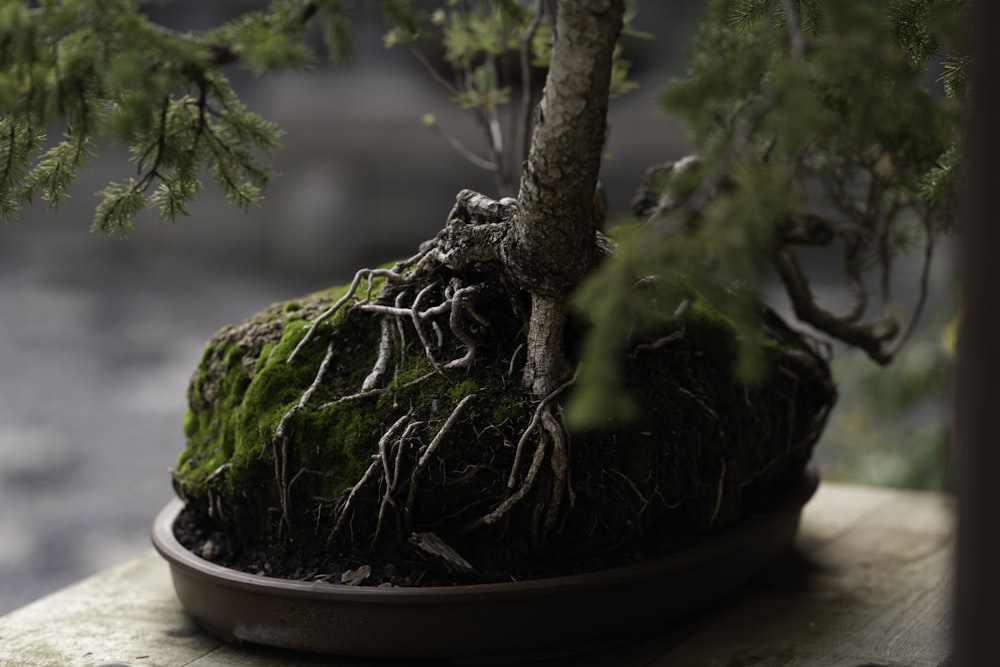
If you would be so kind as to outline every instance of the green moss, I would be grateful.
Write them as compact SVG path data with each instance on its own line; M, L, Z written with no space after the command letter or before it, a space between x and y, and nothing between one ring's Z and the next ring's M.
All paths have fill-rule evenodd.
M189 444L178 461L177 475L184 478L188 484L199 484L232 456L237 428L236 417L243 394L249 384L249 374L242 364L243 349L231 343L223 347L209 346L189 391L189 401L192 407L185 419L184 429Z
M477 381L471 378L468 378L449 387L447 391L447 395L452 403L456 404L468 395L476 393L479 389L479 385Z
M311 322L345 292L337 288L287 304L277 304L242 325L222 331L207 349L190 390L191 410L184 423L189 445L176 469L175 482L191 508L221 502L226 511L213 513L224 529L279 557L283 549L328 536L339 503L372 463L381 435L405 414L416 423L401 446L403 490L417 460L463 397L476 396L441 444L432 464L424 470L413 518L444 532L474 518L509 495L507 484L517 443L537 404L509 374L508 364L521 340L523 323L504 298L482 307L493 325L478 342L477 360L467 369L432 368L418 339L410 335L407 349L393 351L393 370L379 395L353 399L375 360L380 332L380 317L346 309L325 321L291 364L285 361L304 336ZM664 542L682 528L696 533L741 517L743 488L758 468L778 458L774 476L801 464L809 448L797 449L816 409L796 405L796 424L788 420L788 400L800 401L801 386L786 373L774 374L776 385L747 386L738 375L739 337L737 324L706 301L694 298L682 322L665 321L666 330L642 332L653 342L683 325L686 335L669 344L645 350L624 362L627 387L635 394L640 416L635 422L614 422L601 432L571 433L572 477L577 507L567 516L566 536L584 534L606 549L635 538ZM359 493L351 520L352 537L370 535L385 486L381 476ZM533 503L553 491L550 480L538 483L534 496L499 530L525 533ZM303 409L291 410L313 384L329 344L335 352L322 380ZM442 362L465 354L462 343L452 339L437 353ZM287 414L286 441L274 441L276 427ZM719 501L720 476L726 492ZM224 475L212 475L229 462ZM524 460L516 478L526 473Z
M416 381L426 375L431 371L432 367L427 361L425 357L420 357L415 359L411 359L405 366L396 369L394 374L393 385L396 387L403 387L408 384Z
M216 349L215 345L209 343L205 348L200 359L199 364L199 368L203 368L207 363L208 359L212 356Z
M188 409L184 415L183 424L183 431L186 437L190 438L197 433L198 424L198 420L195 414L192 410Z
M255 364L254 373L259 373L264 366L271 358L274 351L275 351L276 345L271 343L266 343L261 349L260 355L257 359Z
M492 423L501 424L509 422L520 417L525 414L526 404L525 397L519 393L503 391L502 390L493 396L490 405Z
M303 414L297 425L301 428L301 440L316 445L307 467L323 475L323 495L329 498L336 498L340 493L358 480L369 465L374 451L373 447L384 426L377 412L356 405L338 404L321 411L308 411Z
M297 470L306 470L295 486L305 495L333 499L354 482L368 465L384 415L372 409L370 400L320 408L324 403L353 392L374 361L377 323L371 318L346 316L343 312L321 324L314 339L300 351L294 363L286 362L309 328L308 322L346 292L346 286L314 294L291 307L279 303L232 330L223 330L208 346L189 390L190 411L184 421L188 444L175 469L175 485L192 503L207 502L206 481L225 463L230 464L224 478L213 483L214 494L233 499L230 503L233 521L244 521L240 516L265 515L278 504L273 439L278 424L313 383L330 339L337 352L324 381L315 393L313 402L290 417L286 429L290 436L288 450L280 453ZM251 350L236 344L236 340L251 341Z

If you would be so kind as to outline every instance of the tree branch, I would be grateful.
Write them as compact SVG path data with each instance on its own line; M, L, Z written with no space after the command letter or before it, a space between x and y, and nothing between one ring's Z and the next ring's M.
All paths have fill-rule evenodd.
M816 304L808 282L790 248L777 248L773 256L774 264L790 298L796 315L800 320L815 327L819 330L864 351L875 361L881 365L886 365L892 360L893 354L883 348L883 345L894 339L898 333L898 326L894 320L887 318L866 326L855 325L843 318L838 318Z
M488 171L494 172L500 167L496 162L481 157L468 148L458 139L439 126L438 122L429 122L424 124L435 134L447 143L460 155L469 162L475 166Z
M785 25L789 38L791 57L794 62L800 63L804 60L805 48L805 44L798 13L794 5L793 0L782 0L783 9L785 20Z
M533 40L542 20L544 9L542 0L535 0L532 19L523 38L520 51L520 63L522 90L521 95L521 102L517 120L518 130L516 135L513 139L515 143L514 149L516 153L513 167L518 168L528 156L531 125L531 113L534 99L532 83L532 72L530 59Z

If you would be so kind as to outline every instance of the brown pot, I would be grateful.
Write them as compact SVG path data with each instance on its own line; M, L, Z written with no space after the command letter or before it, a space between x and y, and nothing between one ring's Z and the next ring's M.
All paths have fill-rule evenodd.
M747 583L792 544L797 531L802 508L818 487L818 476L810 469L779 509L751 518L732 529L693 548L650 561L586 574L518 582L441 587L379 588L275 579L224 568L192 554L175 539L173 526L183 504L173 499L154 521L152 544L169 563L178 598L199 624L222 639L345 656L418 659L431 658L517 660L587 652L651 636L666 629L671 622L714 603Z

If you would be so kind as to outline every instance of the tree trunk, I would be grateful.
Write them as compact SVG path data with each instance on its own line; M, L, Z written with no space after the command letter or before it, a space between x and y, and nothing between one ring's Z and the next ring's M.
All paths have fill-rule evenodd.
M518 197L519 214L514 217L512 231L503 250L508 269L533 296L524 382L536 394L549 394L565 379L569 368L562 341L568 299L597 259L594 196L604 143L608 97L614 48L621 28L625 0L560 0L557 8L556 37L545 88L537 110L530 150L523 172Z

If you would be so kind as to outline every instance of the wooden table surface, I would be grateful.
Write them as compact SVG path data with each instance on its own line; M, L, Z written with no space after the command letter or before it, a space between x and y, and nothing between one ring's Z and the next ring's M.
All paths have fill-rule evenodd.
M707 611L665 629L663 634L650 640L595 654L531 663L537 667L785 667L937 667L948 663L954 503L950 496L824 483L806 508L795 550L774 566L751 587ZM319 665L334 667L445 666L451 662L377 661L310 655L243 645L226 645L197 628L174 597L167 564L152 553L101 573L0 618L0 667L299 667Z

